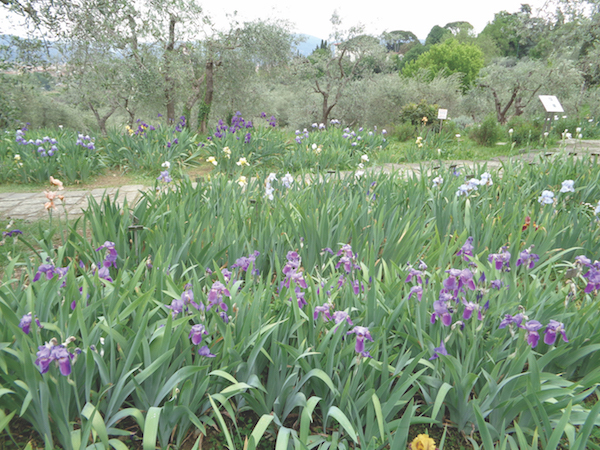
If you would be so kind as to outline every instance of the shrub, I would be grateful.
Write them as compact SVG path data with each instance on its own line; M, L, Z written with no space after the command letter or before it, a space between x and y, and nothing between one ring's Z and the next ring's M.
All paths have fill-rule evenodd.
M503 129L496 120L495 115L488 115L478 127L471 128L470 137L472 139L480 145L491 146L495 144L503 135Z
M509 135L510 140L518 145L527 145L534 141L538 141L543 132L543 120L536 119L532 120L527 120L520 116L511 118L506 127L513 130L512 136Z
M400 115L400 121L412 123L414 125L419 125L423 124L423 120L426 116L426 124L429 124L436 119L439 106L436 104L428 104L425 100L421 100L418 104L414 103L409 103L403 106Z

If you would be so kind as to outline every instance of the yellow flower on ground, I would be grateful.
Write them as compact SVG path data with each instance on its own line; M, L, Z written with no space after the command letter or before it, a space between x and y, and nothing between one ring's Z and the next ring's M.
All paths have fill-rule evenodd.
M231 155L231 149L230 151L229 147L224 147L222 151L225 153L227 159L230 159Z
M411 446L411 450L436 450L436 445L434 440L425 434L420 434L412 441Z
M236 165L241 166L243 167L244 165L249 166L249 163L248 163L246 158L245 157L241 157L236 164Z
M210 163L211 163L216 166L218 164L215 158L213 157L215 156L211 156L205 160Z
M422 119L423 123L426 124L428 120L428 119L425 115Z

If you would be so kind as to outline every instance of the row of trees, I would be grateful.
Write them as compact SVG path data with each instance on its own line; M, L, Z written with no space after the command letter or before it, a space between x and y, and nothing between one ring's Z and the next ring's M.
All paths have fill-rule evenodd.
M526 4L517 13L500 12L478 36L468 22L456 22L434 27L422 44L411 31L388 31L378 38L364 34L360 27L345 28L336 14L332 18L334 31L328 42L323 41L308 58L295 52L296 38L289 23L262 21L241 24L232 16L228 31L218 30L195 0L148 0L133 3L128 1L0 0L0 5L26 16L38 29L44 30L60 52L60 63L54 67L53 87L48 81L44 86L54 92L54 101L90 111L99 129L105 133L108 121L116 116L133 126L135 120L160 113L171 123L183 115L203 133L211 120L217 120L240 109L252 113L267 109L278 114L284 124L299 126L316 121L326 123L333 115L349 122L392 123L405 102L425 100L452 108L458 114L475 119L493 111L500 123L532 111L538 94L556 94L571 108L580 112L592 101L600 83L600 16L596 0L557 0L536 16ZM46 41L17 39L0 48L12 67L29 74L49 57L42 57ZM0 94L1 120L8 124L11 101L8 88ZM0 80L6 88L16 79L4 75Z

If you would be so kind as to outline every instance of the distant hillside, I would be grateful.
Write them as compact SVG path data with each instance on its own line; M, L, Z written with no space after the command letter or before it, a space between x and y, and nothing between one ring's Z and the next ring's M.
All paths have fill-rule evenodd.
M310 55L315 49L315 48L321 44L321 38L309 35L301 34L296 36L303 38L305 42L302 42L296 46L298 51L301 55L306 56Z

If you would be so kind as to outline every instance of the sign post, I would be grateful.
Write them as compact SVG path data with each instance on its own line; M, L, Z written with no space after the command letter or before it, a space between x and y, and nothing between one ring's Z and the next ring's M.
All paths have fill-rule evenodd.
M565 111L556 96L550 95L539 95L539 98L543 105L545 109L546 113L546 117L544 125L544 132L549 132L551 128L552 119L556 113L561 113Z
M443 121L447 119L447 114L448 110L446 109L440 109L442 108L438 109L438 117L437 117L440 121L440 130L439 128L440 133L441 133L443 122Z

